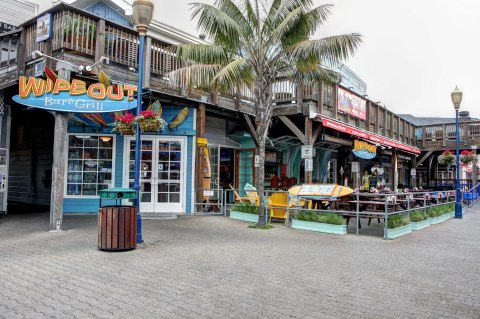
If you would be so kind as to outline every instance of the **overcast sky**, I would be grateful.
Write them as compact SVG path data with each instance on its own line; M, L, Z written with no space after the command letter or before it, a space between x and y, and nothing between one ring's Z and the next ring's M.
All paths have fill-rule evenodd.
M375 0L331 0L329 1L314 1L317 5L329 3L334 5L330 18L316 36L318 38L330 35L355 32L362 33L363 43L354 57L346 63L355 73L367 83L367 90L370 100L379 101L390 110L398 114L407 113L417 116L455 117L450 95L457 84L464 93L460 111L469 111L471 117L480 117L480 17L480 0L407 0L397 1ZM160 6L156 6L155 15L160 21L193 34L199 34L196 30L196 22L191 21L190 0L162 1ZM213 3L213 0L206 0L198 2Z

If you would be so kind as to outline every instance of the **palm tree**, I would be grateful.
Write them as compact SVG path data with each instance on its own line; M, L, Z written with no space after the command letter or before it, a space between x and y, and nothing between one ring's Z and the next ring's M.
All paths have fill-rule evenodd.
M192 19L198 19L197 28L210 40L212 44L187 44L178 46L173 49L178 58L184 61L187 65L170 73L170 80L225 92L246 89L252 93L255 103L255 129L258 136L258 147L257 152L260 157L260 167L256 168L256 186L262 199L264 194L264 168L265 146L273 111L272 95L272 86L280 78L289 78L293 83L313 84L322 81L330 82L336 80L338 75L324 66L346 59L353 54L361 42L361 36L355 33L328 37L320 39L309 39L326 20L333 5L322 5L314 8L312 0L244 0L240 1L224 0L216 0L214 4L192 3ZM265 224L264 202L260 201L258 227Z

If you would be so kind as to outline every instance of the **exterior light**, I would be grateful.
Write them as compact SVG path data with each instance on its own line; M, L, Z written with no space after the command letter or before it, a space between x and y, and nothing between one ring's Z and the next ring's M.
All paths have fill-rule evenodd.
M455 209L455 213L454 218L461 218L463 217L461 201L460 182L460 164L459 157L460 159L459 144L459 136L460 132L459 127L459 119L458 115L463 93L459 90L457 86L456 86L454 91L451 94L451 99L455 109L456 115L456 196Z
M459 90L457 86L456 86L454 91L451 94L451 99L455 109L457 110L461 107L460 106L462 99L463 93Z
M145 35L153 16L154 5L152 1L148 0L134 0L132 7L133 13L132 18L134 23L137 27L137 31L138 31L140 35Z
M136 115L139 115L142 109L143 81L144 57L144 43L147 30L153 16L154 5L152 1L148 0L134 0L132 7L133 13L132 18L139 34L139 47L137 52L138 58L138 87ZM137 192L137 198L136 202L137 208L137 243L143 243L142 230L142 225L140 209L140 186L139 182L140 172L141 132L139 128L139 124L137 122L136 127L135 159L134 176L134 182L133 187Z

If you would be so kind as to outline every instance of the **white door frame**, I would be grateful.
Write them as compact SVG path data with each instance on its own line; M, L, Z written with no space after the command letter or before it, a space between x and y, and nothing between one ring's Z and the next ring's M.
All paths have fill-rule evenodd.
M187 137L181 136L149 135L144 135L140 137L142 140L151 141L153 146L152 153L152 173L151 179L152 187L152 198L150 204L141 204L140 212L151 213L186 213L186 184L187 180L186 176L187 160ZM181 142L181 170L182 172L180 178L180 201L177 208L174 206L178 204L156 203L157 189L153 184L158 185L158 178L154 176L154 167L158 173L158 151L157 146L159 140L176 141ZM124 139L123 166L123 171L122 186L128 188L129 186L129 164L130 142L135 140L134 136L126 136ZM140 183L143 181L140 175ZM162 207L167 209L161 210Z

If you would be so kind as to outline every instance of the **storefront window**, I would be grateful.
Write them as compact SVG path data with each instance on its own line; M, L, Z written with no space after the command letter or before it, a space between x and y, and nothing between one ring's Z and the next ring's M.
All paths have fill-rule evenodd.
M113 154L114 136L70 134L68 137L69 142L68 147L67 180L66 195L79 196L95 196L99 194L98 191L106 188L113 187L114 183L113 178Z

